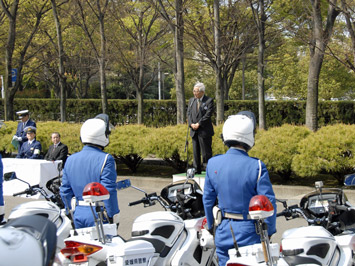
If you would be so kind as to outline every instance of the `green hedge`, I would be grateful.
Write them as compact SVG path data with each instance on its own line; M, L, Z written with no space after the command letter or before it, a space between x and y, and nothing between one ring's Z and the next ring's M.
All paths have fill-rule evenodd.
M306 138L299 142L298 147L298 154L295 155L292 162L292 170L299 176L304 177L317 175L321 173L331 174L341 184L345 175L354 171L355 163L355 125L338 124L336 125L325 126L316 132L311 134Z
M281 176L285 179L290 179L293 172L291 167L294 156L298 154L299 142L307 138L311 131L303 126L295 126L286 124L280 127L276 127L272 128L267 131L259 131L255 137L256 141L255 145L248 154L248 155L260 158L267 166L268 170Z
M352 172L355 165L355 125L338 124L325 126L316 132L312 132L305 127L286 124L280 127L274 127L267 131L259 130L256 135L256 143L249 153L252 156L260 158L266 165L270 173L276 173L286 181L292 177L305 178L325 174L331 175L341 184L344 175ZM144 158L151 156L164 159L168 163L179 173L186 170L186 160L192 165L192 150L191 139L188 134L187 152L185 151L187 130L187 125L179 125L156 128L139 125L126 125L115 127L110 136L110 144L104 149L119 161L126 164L134 173ZM62 142L68 145L70 154L81 150L82 145L79 139L81 123L37 122L37 139L41 142L44 155L51 144L50 134L54 131L58 131L62 137ZM16 130L17 122L6 122L0 131L0 150L4 157L10 156L12 152L16 152L11 144L11 140ZM220 135L222 131L222 125L214 127L215 133L212 147L214 155L226 153L227 148L223 145Z
M305 119L306 101L266 101L266 121L269 128L280 126L284 124L305 125ZM355 101L319 101L318 112L319 125L320 127L330 124L340 123L349 124L355 124ZM176 101L172 100L145 100L143 110L145 126L162 127L172 125L176 125ZM60 121L60 101L57 99L24 99L16 98L14 104L14 110L30 109L31 113L31 117L36 121ZM74 122L82 122L89 118L93 117L102 111L100 99L67 99L67 121ZM112 124L116 125L137 124L137 101L133 100L108 100L108 113ZM225 118L242 110L252 110L258 119L258 101L235 101L227 100L225 103ZM4 118L3 111L3 100L1 100L0 113L0 118ZM215 121L215 113L211 119Z

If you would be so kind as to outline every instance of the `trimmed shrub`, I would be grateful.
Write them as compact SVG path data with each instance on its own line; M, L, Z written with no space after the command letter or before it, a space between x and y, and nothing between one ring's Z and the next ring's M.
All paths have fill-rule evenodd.
M188 157L189 165L192 161L193 156L192 149L191 138L188 132L187 125L185 124L179 124L181 125L163 127L163 128L155 128L153 134L149 136L149 149L151 154L155 154L155 156L159 158L163 158L167 163L179 172L185 172L187 167L186 162ZM188 142L186 145L186 136L188 133ZM185 146L187 146L186 152L185 150Z
M149 148L148 137L154 129L141 125L127 125L125 126L118 126L111 132L110 139L110 143L105 149L105 151L113 155L115 159L120 161L126 164L134 174L142 161L144 157L148 156L149 152Z
M224 144L221 137L223 126L223 124L222 124L218 126L214 126L214 131L215 133L212 139L212 151L213 155L224 154L228 149L228 147L224 145Z
M292 162L292 170L298 175L302 177L313 176L320 174L331 174L337 180L339 184L342 184L344 175L353 171L355 163L354 155L355 153L355 125L336 124L338 125L325 126L318 131L309 135L307 138L299 142L298 148L297 150L299 154L295 155Z
M256 157L263 161L266 165L269 172L273 172L279 175L286 180L290 179L292 172L291 164L293 158L297 152L298 143L309 135L311 131L305 127L301 126L295 126L286 124L282 126L273 128L267 131L262 130L258 132L255 138L255 146L250 150L249 155Z
M266 115L266 123L269 128L285 124L304 125L305 119L306 101L265 101ZM318 105L318 123L320 127L330 124L338 123L355 124L355 101L320 101ZM169 125L176 125L176 100L144 100L143 111L144 116L143 121L146 126L161 127ZM60 121L60 99L45 99L15 98L14 103L14 110L30 109L31 113L31 117L36 121ZM100 99L67 99L66 109L67 117L67 121L76 122L82 122L89 118L94 117L102 110ZM109 115L111 123L115 125L137 124L137 100L115 100L109 99L107 114ZM249 110L253 111L258 119L258 101L254 101L226 100L224 105L225 117L235 114L242 110ZM0 99L0 117L4 117L4 110L3 99ZM212 116L212 121L215 123L216 112Z
M5 122L2 126L0 130L0 150L3 157L8 157L12 154L10 153L17 151L11 143L13 136L16 132L18 123L16 122L8 121L10 122Z
M288 125L272 128L267 131L257 130L255 145L248 154L261 159L266 165L270 173L275 173L283 177L285 181L295 174L301 177L310 177L325 174L332 175L341 184L344 175L352 172L355 164L354 154L355 150L355 125L338 124L324 127L313 133L303 126ZM186 124L156 128L140 125L134 125L116 126L110 137L110 143L104 150L113 155L116 160L125 163L132 172L136 171L143 159L150 156L163 159L178 172L185 172L188 163L191 167L193 159L193 153L190 134ZM42 153L45 154L51 144L51 133L57 130L61 135L61 141L68 146L70 154L80 151L83 146L80 140L80 130L81 124L77 123L43 122L37 122L37 139L42 143ZM12 138L16 131L17 122L5 122L0 131L0 151L4 157L10 156L12 152L17 152L11 144ZM213 155L224 154L227 150L220 137L224 125L214 126L215 135L212 140L212 147ZM185 149L187 135L188 149Z

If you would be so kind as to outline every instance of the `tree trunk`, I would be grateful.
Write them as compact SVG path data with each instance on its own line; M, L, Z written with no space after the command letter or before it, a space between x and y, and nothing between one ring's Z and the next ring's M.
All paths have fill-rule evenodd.
M157 0L158 4L160 7L159 11L161 15L169 25L171 31L174 32L174 58L175 64L173 69L175 81L176 90L177 112L177 124L182 124L186 122L186 104L184 84L184 48L183 44L184 36L183 4L183 0L175 0L175 19L171 18L166 10L162 0ZM157 1L151 1L154 5Z
M137 123L139 124L143 124L144 121L143 116L143 107L144 103L143 98L143 91L139 89L137 89L137 93L136 94L138 111L137 114Z
M104 23L105 14L108 6L109 0L105 0L103 6L101 6L101 0L96 0L96 8L91 4L90 0L86 0L87 5L83 5L82 1L78 0L76 2L79 8L82 21L81 26L86 34L93 49L95 53L95 57L97 61L99 67L100 85L101 91L102 109L102 113L107 113L108 103L107 99L106 84L106 76L105 72L106 68L106 41ZM98 49L93 36L93 32L89 30L86 20L87 15L84 10L85 6L89 6L92 12L91 11L90 15L94 14L97 19L99 24L100 44L100 50Z
M267 18L266 14L265 13L264 0L259 0L260 14L259 24L258 22L257 24L259 41L258 58L258 99L259 121L259 128L264 130L267 128L266 123L265 99L264 76L264 64L265 42L265 25Z
M342 7L344 16L345 16L346 23L351 40L352 48L352 60L348 59L346 59L347 65L354 73L355 71L355 24L352 20L350 13L350 12L354 12L347 4L345 0L341 0Z
M60 108L61 122L65 122L66 120L66 79L64 73L65 73L64 68L64 51L62 37L61 24L58 15L56 6L56 2L57 1L53 0L50 2L52 3L52 7L53 15L55 22L57 34L58 50L58 67L59 75L60 97Z
M16 21L18 6L19 1L15 0L11 6L11 11L9 11L2 1L0 3L6 15L9 19L9 27L8 40L6 48L6 70L5 85L7 88L5 86L5 120L13 119L13 103L14 97L16 93L22 82L22 70L25 63L25 57L28 49L34 37L38 30L42 16L49 10L46 8L46 2L42 3L42 6L36 9L35 20L35 24L32 26L31 31L26 41L22 43L22 48L19 52L19 58L17 62L17 78L14 86L12 86L11 76L13 52L15 48L16 25Z
M216 94L215 92L216 100L216 112L217 110L216 123L217 125L222 124L224 121L224 96L222 79L221 74L221 60L220 37L220 17L219 4L219 0L214 0L213 4L214 12L214 40L216 60L215 72L216 76Z
M5 74L4 81L5 79L4 86L4 117L5 121L13 120L14 116L13 109L13 102L14 96L11 96L12 84L12 67L13 69L12 63L13 53L15 48L16 30L16 23L17 13L19 2L19 0L16 0L12 3L10 11L4 4L3 0L1 0L0 2L3 10L9 20L9 29L7 41L6 45L5 58Z
M242 60L242 100L245 100L245 76L246 60L246 56L244 53Z
M322 0L310 0L312 7L313 30L312 34L312 38L310 42L310 57L308 81L307 87L306 120L306 125L311 131L316 131L318 127L317 111L318 107L318 90L319 78L323 60L326 47L332 34L334 23L339 11L335 9L337 0L333 0L329 1L328 8L327 18L326 22L322 22L322 14L321 10ZM323 25L325 25L325 29L323 31Z
M106 59L106 40L104 26L104 13L102 13L101 12L99 21L100 23L100 34L101 38L100 57L99 61L100 73L100 82L101 92L102 108L102 112L106 114L108 110L107 90L106 87L106 75L105 71Z
M181 124L185 123L186 111L186 104L184 84L185 80L184 79L184 48L183 44L184 24L182 13L183 6L182 4L182 0L175 0L176 16L175 39L174 38L175 50L176 73L175 76L176 91L177 111L177 124Z
M317 113L318 107L318 89L319 77L324 54L320 50L316 49L314 56L312 56L309 65L309 70L307 87L308 89L307 93L306 112L306 125L311 131L316 131L318 127Z

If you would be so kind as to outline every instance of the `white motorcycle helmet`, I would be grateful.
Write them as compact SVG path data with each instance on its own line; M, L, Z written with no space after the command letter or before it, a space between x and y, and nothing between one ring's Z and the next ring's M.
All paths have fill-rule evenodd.
M222 138L226 146L230 147L235 145L239 145L243 147L248 151L254 146L254 139L256 128L256 121L255 117L253 113L249 111L242 111L235 115L229 116L227 120L225 121L222 132Z
M109 127L108 116L105 114L101 114L92 119L89 119L85 121L81 128L80 135L81 140L83 144L91 144L99 146L103 148L107 146L109 143L110 125Z

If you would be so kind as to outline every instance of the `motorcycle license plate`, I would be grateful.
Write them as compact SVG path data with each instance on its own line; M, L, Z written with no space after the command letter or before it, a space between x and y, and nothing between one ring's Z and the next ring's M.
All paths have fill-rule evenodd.
M67 265L70 266L88 266L88 262L85 262L81 263L75 263L73 264L74 263Z

